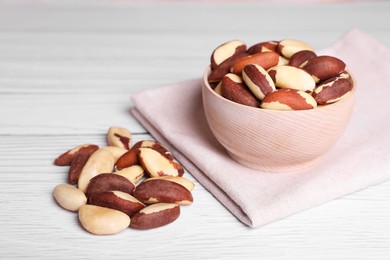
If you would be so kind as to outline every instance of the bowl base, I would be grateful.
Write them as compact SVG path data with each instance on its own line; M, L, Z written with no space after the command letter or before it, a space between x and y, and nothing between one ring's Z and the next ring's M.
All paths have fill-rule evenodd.
M246 167L256 170L267 172L298 172L302 171L307 170L315 166L319 162L322 157L323 156L320 156L312 160L294 164L284 165L279 165L261 164L258 162L255 163L239 158L233 154L229 152L228 151L229 156L234 160L240 164Z

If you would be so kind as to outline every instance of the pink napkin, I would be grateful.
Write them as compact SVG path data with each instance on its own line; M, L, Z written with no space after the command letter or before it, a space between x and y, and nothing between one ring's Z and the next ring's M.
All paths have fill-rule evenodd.
M390 52L384 47L365 33L355 29L349 32L325 53L334 55L344 60L357 79L357 96L356 105L348 128L335 147L329 151L315 168L301 172L271 173L253 170L240 165L231 159L213 136L207 125L203 109L201 95L201 79L196 79L142 92L132 96L134 106L132 110L133 114L156 139L169 148L180 163L229 210L242 222L252 227L257 227L361 189L390 179L390 110L388 105L390 94ZM199 75L203 74L203 68L199 68Z

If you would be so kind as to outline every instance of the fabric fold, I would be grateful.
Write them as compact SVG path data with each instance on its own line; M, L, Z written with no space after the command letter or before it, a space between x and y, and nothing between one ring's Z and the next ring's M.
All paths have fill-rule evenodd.
M330 150L313 169L300 172L268 173L247 168L233 161L214 137L207 124L203 109L201 93L201 79L195 79L137 93L131 97L134 105L131 112L151 134L154 138L167 147L184 167L233 214L247 226L257 227L361 189L390 179L389 161L390 131L390 116L387 97L390 93L390 77L387 73L390 69L390 52L373 38L356 29L347 33L332 47L323 53L329 53L344 60L357 81L356 104L351 121L346 131L335 147Z

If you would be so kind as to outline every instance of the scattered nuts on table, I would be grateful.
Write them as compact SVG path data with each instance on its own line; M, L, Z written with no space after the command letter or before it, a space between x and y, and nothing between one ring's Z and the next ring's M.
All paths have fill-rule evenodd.
M238 40L229 41L218 46L212 53L210 61L211 70L207 80L217 94L227 99L244 105L274 110L300 110L311 109L336 102L347 96L353 89L353 82L350 75L346 70L346 64L336 57L324 55L318 56L310 45L302 41L291 39L278 41L270 41L257 43L246 49L246 43Z
M127 129L118 127L111 127L107 134L107 142L108 146L102 147L92 144L85 144L77 146L60 155L53 161L56 166L70 166L66 183L57 185L53 191L53 197L61 207L70 211L78 212L80 224L89 232L96 235L108 235L117 233L129 228L144 230L164 226L176 220L180 214L180 206L193 204L192 191L194 187L194 182L182 177L185 169L175 161L171 153L161 144L152 140L146 140L140 141L131 146L132 136ZM215 58L216 64L222 62L223 56L223 52L215 55L222 55Z

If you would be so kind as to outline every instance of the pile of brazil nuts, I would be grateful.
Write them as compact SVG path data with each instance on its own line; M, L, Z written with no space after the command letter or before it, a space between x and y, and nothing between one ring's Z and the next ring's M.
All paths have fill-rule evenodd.
M150 140L144 140L131 145L132 136L126 128L112 127L107 132L107 146L101 148L94 144L84 144L72 148L55 159L54 164L58 166L69 166L68 177L68 183L60 184L54 188L53 195L58 204L66 210L78 212L79 220L82 226L92 234L101 235L108 235L118 233L129 227L142 230L160 227L176 221L180 214L180 206L192 204L193 200L192 193L194 183L182 177L185 169L175 161L171 153L158 142Z
M280 41L260 42L247 49L246 43L239 40L228 41L219 46L212 52L210 65L211 69L208 79L210 86L220 95L227 99L244 105L266 109L279 110L300 110L311 109L336 102L344 98L352 91L353 83L350 75L346 70L346 64L341 60L335 57L325 55L319 56L315 53L313 48L306 43L298 40L287 39Z

